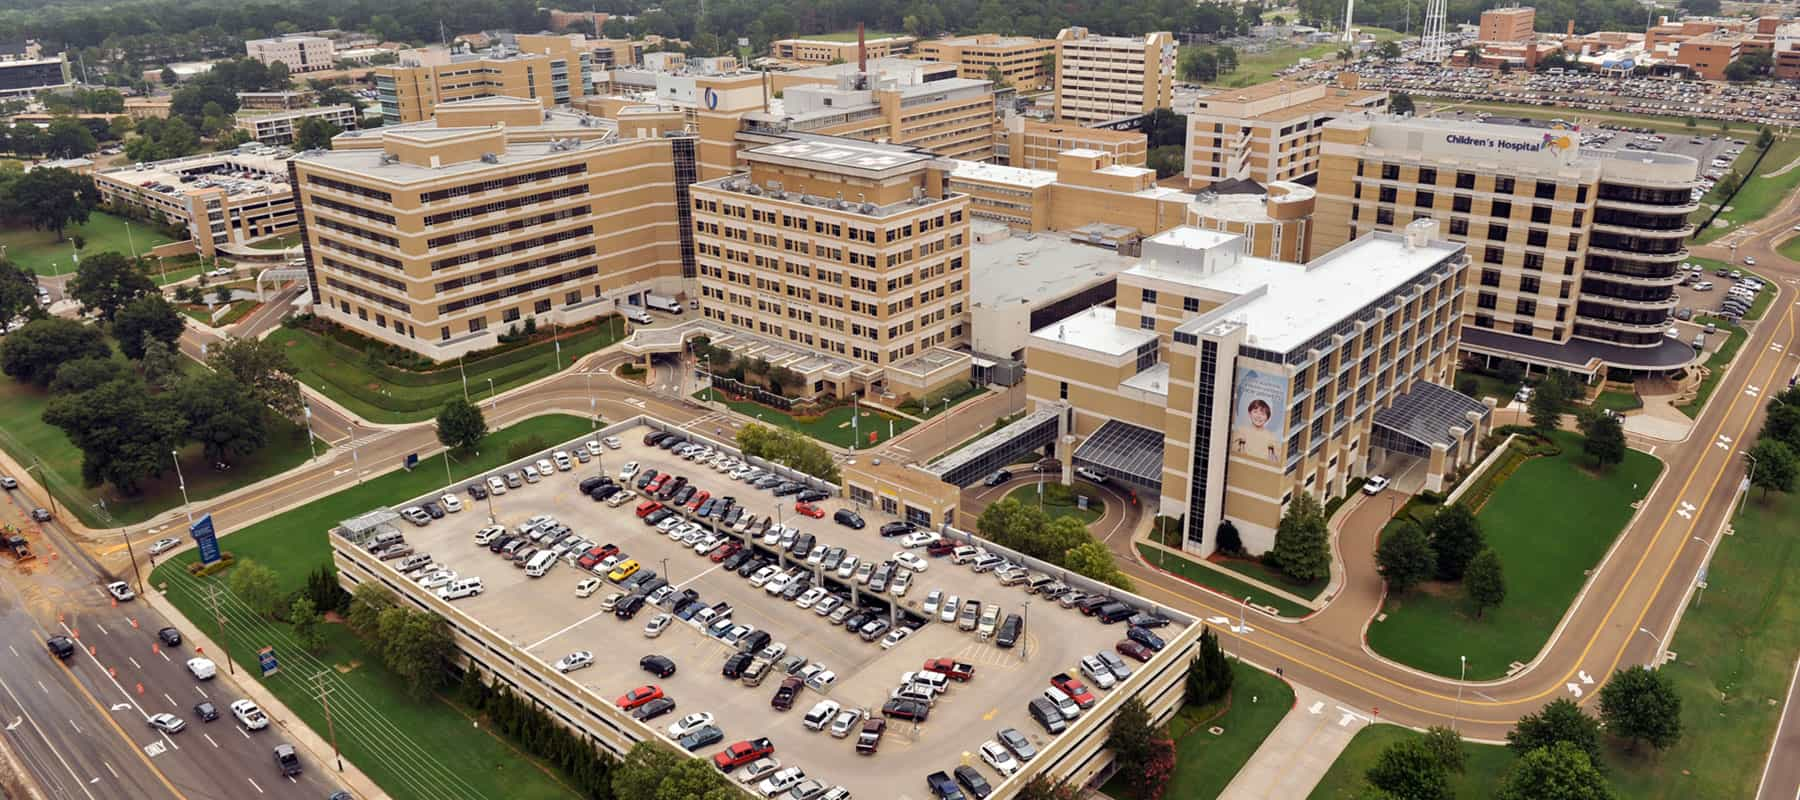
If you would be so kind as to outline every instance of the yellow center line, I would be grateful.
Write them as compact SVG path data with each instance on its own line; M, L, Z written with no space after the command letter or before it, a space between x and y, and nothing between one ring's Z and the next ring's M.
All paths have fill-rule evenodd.
M186 796L180 792L128 735L108 711L86 688L67 665L62 665L63 669L69 673L69 681L87 700L99 714L110 725L120 738L150 772L175 798L186 800Z

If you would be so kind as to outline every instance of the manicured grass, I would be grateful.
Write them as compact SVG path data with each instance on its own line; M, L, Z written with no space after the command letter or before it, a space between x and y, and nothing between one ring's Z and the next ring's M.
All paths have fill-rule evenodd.
M154 247L174 241L162 234L156 226L134 221L127 236L125 218L94 210L86 223L66 228L64 240L59 242L52 231L34 231L27 227L11 227L0 230L0 243L6 244L6 258L21 267L42 275L69 273L75 270L72 244L66 237L76 234L82 235L86 241L81 253L86 256L112 250L130 257L134 244L137 253L144 254Z
M1598 411L1610 409L1615 412L1620 413L1641 408L1643 404L1641 398L1632 391L1608 390L1600 393L1590 405L1592 409Z
M1722 539L1708 568L1708 587L1689 605L1670 647L1679 657L1663 668L1682 700L1682 738L1662 754L1630 754L1620 747L1609 747L1606 758L1619 798L1753 798L1776 728L1800 643L1800 594L1793 590L1800 577L1800 502L1791 495L1773 495L1765 502L1754 489L1744 513L1734 520L1736 535Z
M1260 53L1239 52L1236 71L1222 75L1211 86L1237 88L1251 86L1271 80L1276 72L1296 65L1303 59L1336 61L1338 53L1344 46L1340 41L1304 46L1288 46L1276 47ZM1378 27L1363 25L1357 29L1375 36L1377 42L1396 41L1405 38L1401 32Z
M59 506L59 513L72 513L91 529L139 523L182 503L180 487L172 467L161 476L142 482L138 496L124 496L109 486L89 488L81 484L81 453L61 430L42 421L42 415L51 398L47 391L0 376L0 446L23 464L41 463L50 476L47 482ZM181 465L191 501L203 501L291 469L311 457L305 428L280 419L271 427L269 444L224 472L215 471L197 443L186 447L182 452ZM199 364L182 360L187 369L204 369ZM321 454L329 446L321 442L316 446Z
M302 652L284 624L261 621L240 608L231 614L226 643L243 675L255 676L256 646L274 645L285 668L262 683L319 735L327 734L322 709L314 698L311 674L325 670L334 682L333 714L338 743L342 751L392 796L406 800L443 797L561 799L575 796L546 770L441 699L410 700L403 682L380 665L380 654L338 625L326 625L327 645L316 657ZM283 592L301 589L310 570L331 561L325 531L345 518L440 487L443 479L435 468L410 471L396 470L243 529L224 532L223 547L239 559L253 559L276 571ZM479 455L452 465L459 481L506 463L507 444L539 436L548 441L561 441L589 431L589 422L579 417L559 415L531 419L487 436ZM169 598L191 621L212 620L204 599L207 585L225 586L229 573L195 580L184 569L197 555L191 550L169 559L152 573L151 582L167 589ZM472 521L480 518L473 508L460 515Z
M1704 363L1709 372L1701 381L1694 400L1675 407L1691 418L1696 418L1722 379L1732 360L1747 338L1747 331L1728 321L1718 318L1698 316L1694 320L1700 324L1713 323L1720 329L1728 332L1728 339Z
M1273 569L1259 561L1242 558L1226 558L1212 563L1216 565L1307 599L1314 601L1329 583L1329 579L1319 580L1303 584L1296 583L1278 570Z
M288 233L250 243L249 247L260 250L281 250L300 245L298 233Z
M1310 609L1233 577L1228 573L1197 563L1188 557L1177 555L1141 542L1136 544L1139 553L1146 563L1233 598L1249 597L1252 604L1273 607L1282 617L1299 618L1311 613Z
M1356 734L1316 787L1308 796L1308 800L1354 800L1363 796L1367 772L1386 748L1402 740L1423 737L1420 733L1391 724L1374 724L1366 726ZM1464 772L1451 774L1452 797L1469 800L1494 796L1513 760L1512 752L1503 746L1463 742L1463 748L1467 758ZM1620 797L1638 797L1633 794Z
M1457 370L1452 386L1464 382L1464 378L1473 378L1477 385L1475 396L1478 399L1485 397L1495 397L1502 407L1511 402L1521 384L1516 382L1508 382L1487 374L1464 370Z
M1767 177L1800 158L1800 138L1777 138L1758 166L1755 175L1749 177L1743 186L1729 202L1729 208L1718 216L1718 220L1729 223L1723 226L1715 225L1702 230L1697 238L1700 243L1709 242L1740 225L1761 219L1766 216L1800 185L1800 168L1792 169L1776 177ZM1755 155L1754 140L1746 139L1752 143L1747 146L1734 167L1740 169L1749 164Z
M1187 800L1218 797L1294 704L1294 692L1283 680L1233 659L1233 687L1228 701L1204 705L1184 705L1167 725L1177 749L1176 767L1162 796ZM1115 775L1102 789L1111 798L1134 798L1122 777ZM1223 733L1215 736L1207 728L1222 727Z
M1624 462L1601 473L1591 472L1581 451L1581 437L1562 431L1552 436L1563 451L1559 455L1529 459L1501 484L1477 514L1487 543L1502 560L1507 586L1506 601L1477 620L1459 585L1428 584L1402 597L1389 596L1384 605L1386 620L1372 623L1366 635L1368 645L1383 656L1421 670L1452 677L1459 675L1459 655L1468 657L1468 680L1503 678L1511 662L1530 662L1539 652L1586 579L1585 572L1595 566L1632 516L1632 505L1647 493L1663 465L1648 454L1628 450Z
M1074 517L1085 525L1091 525L1104 515L1105 504L1099 493L1090 486L1079 484L1071 488L1047 480L1044 486L1044 494L1040 497L1036 483L1019 486L1009 492L1006 498L1015 500L1024 505L1039 506L1041 501L1041 508L1050 520L1066 516ZM1079 508L1075 499L1077 495L1088 497L1088 505L1086 509Z
M987 393L987 388L971 384L966 389L948 398L941 398L936 400L927 408L920 408L913 404L903 405L899 410L923 419L929 419L956 407L968 400L979 397ZM949 399L949 404L945 404L944 399Z
M253 300L239 300L232 303L230 308L225 315L215 322L212 317L213 309L209 309L203 305L197 306L185 304L178 306L178 310L183 314L205 325L217 328L222 328L235 323L245 317L260 304Z
M464 397L464 380L454 362L429 373L411 373L406 384L385 379L372 371L365 360L348 357L343 350L330 348L317 333L283 326L267 338L280 344L299 371L297 378L367 420L385 423L414 422L433 418L447 399ZM501 392L557 373L557 354L552 342L544 341L511 351L502 356L469 362L467 369L467 394L472 399L486 399L491 393ZM559 363L565 369L578 358L612 344L623 329L603 324L564 336Z
M1791 260L1800 262L1800 235L1796 235L1784 241L1777 249L1779 253Z
M781 411L754 402L730 399L725 393L714 390L702 389L693 395L696 399L721 401L738 413L766 424L795 430L822 442L848 449L867 449L902 433L917 424L912 420L863 407L855 428L850 421L856 409L850 405L836 407L815 418L803 420ZM875 441L870 441L870 433L875 433Z

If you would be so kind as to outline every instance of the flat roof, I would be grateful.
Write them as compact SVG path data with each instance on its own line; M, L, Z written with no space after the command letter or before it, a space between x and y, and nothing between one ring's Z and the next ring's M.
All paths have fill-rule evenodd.
M1054 171L1040 170L1006 166L988 163L958 160L953 162L954 166L951 172L951 178L980 181L1027 188L1038 188L1054 184L1057 180L1057 175Z
M770 158L876 171L884 171L919 165L932 161L937 156L908 148L837 137L826 139L795 139L743 150L740 155L751 160Z
M970 247L971 279L971 302L975 307L994 308L1007 304L1022 303L1033 309L1115 277L1136 263L1136 258L1120 254L1115 250L1074 242L1067 235L1052 233L1015 234L995 241L975 244Z
M1221 319L1243 323L1248 329L1248 344L1285 353L1342 320L1364 306L1392 292L1460 250L1462 245L1437 239L1416 247L1407 245L1402 235L1373 231L1303 265L1254 257L1245 257L1235 266L1197 281L1198 287L1243 296L1263 288L1261 294L1227 311Z
M497 164L474 159L430 167L385 158L385 150L375 147L322 151L309 151L295 158L300 162L317 165L395 184L417 183L467 173L493 169L506 165L524 163L582 150L613 145L614 141L578 141L560 148L556 142L509 142L503 150L496 154ZM492 128L452 128L448 129L423 129L408 131L407 135L416 138L438 138L477 131L488 131Z
M1123 327L1116 324L1116 311L1107 307L1091 307L1032 332L1032 338L1045 342L1080 348L1107 355L1118 356L1133 353L1141 346L1157 342L1157 332Z
M250 150L206 154L137 165L126 166L104 171L100 174L111 180L141 188L153 183L174 188L169 194L184 194L203 189L222 188L232 197L262 193L285 193L289 191L286 162L293 156L289 149L258 146ZM184 183L182 177L193 177Z

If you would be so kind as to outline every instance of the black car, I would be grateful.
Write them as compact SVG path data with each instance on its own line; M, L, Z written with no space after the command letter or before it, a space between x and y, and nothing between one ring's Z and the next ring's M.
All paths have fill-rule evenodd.
M707 725L684 736L677 743L687 751L692 752L704 747L715 744L722 741L723 735L721 729L713 725Z
M874 615L866 612L858 612L847 618L844 624L845 628L853 633L859 631L863 625L875 618Z
M671 499L673 503L680 505L686 505L697 492L697 487L690 485L683 487L673 495Z
M1148 629L1163 627L1170 623L1169 619L1158 614L1140 612L1129 617L1127 621L1129 625Z
M623 620L631 620L642 609L646 602L645 596L637 594L627 596L616 604L614 611L616 618Z
M445 510L435 501L428 501L422 506L428 515L433 519L442 519L445 515Z
M753 658L752 654L744 652L739 652L731 655L725 660L722 670L723 677L734 680L738 679Z
M75 645L71 638L61 635L55 635L46 640L46 646L49 652L60 659L67 660L75 654Z
M979 772L969 765L960 765L953 770L954 778L974 800L985 800L992 792L991 786Z
M652 654L645 656L639 660L639 667L661 678L666 678L676 673L676 665L673 660L665 656Z
M800 493L804 490L804 486L800 484L792 482L784 482L774 488L773 494L778 497L785 497Z
M734 571L744 563L754 557L750 550L741 550L725 558L722 563L723 569Z
M773 489L786 481L775 475L767 475L754 482L753 486L760 489Z
M796 559L804 559L810 554L816 543L816 538L811 534L802 534L796 538L794 545L790 552Z
M884 524L879 530L880 535L885 538L907 535L915 531L913 524L897 521Z
M675 702L666 696L654 699L632 712L634 718L646 722L671 712L676 708Z
M1013 477L1012 473L1005 469L999 469L989 475L983 482L985 486L992 487L1001 485Z
M180 632L175 627L164 627L157 632L157 637L164 646L173 647L181 645L183 640Z
M865 521L856 513L848 509L840 509L834 513L833 519L836 523L855 530L862 530L866 525Z
M603 476L591 476L581 480L578 484L578 491L583 494L591 494L594 490L608 482L609 479Z
M736 571L740 577L747 577L760 570L763 566L768 566L771 562L765 558L760 556L754 556L739 566Z
M806 591L812 588L811 583L810 576L806 575L802 575L800 579L792 581L781 594L781 599L789 601L793 601Z
M509 534L498 537L488 545L490 552L498 553L508 545L517 540L517 536Z
M612 483L608 483L599 486L588 494L595 502L607 500L619 492L625 490L621 486Z
M1166 646L1165 641L1147 628L1132 625L1127 632L1127 638L1144 646L1153 651L1160 651Z
M815 489L806 489L797 496L797 501L809 503L816 502L828 499L829 493Z
M656 442L655 446L663 450L670 450L676 446L686 442L686 438L671 434Z
M219 718L219 714L215 706L211 702L203 701L193 705L193 711L196 717L204 722L210 722L215 721Z
M929 707L923 702L907 699L891 699L883 705L881 712L884 716L895 717L910 720L923 722L927 719L929 712Z
M659 474L657 470L653 469L646 469L639 473L636 482L636 487L640 490L645 489Z
M1003 621L996 635L996 642L997 646L1004 649L1014 647L1022 631L1022 618L1016 614L1009 614Z
M675 513L666 507L657 509L644 517L643 521L645 525L655 526Z
M643 444L647 446L654 446L658 444L665 438L672 435L662 431L652 431L644 436L643 440Z
M473 499L478 501L487 499L488 495L488 491L485 486L480 483L471 483L467 488L467 492Z

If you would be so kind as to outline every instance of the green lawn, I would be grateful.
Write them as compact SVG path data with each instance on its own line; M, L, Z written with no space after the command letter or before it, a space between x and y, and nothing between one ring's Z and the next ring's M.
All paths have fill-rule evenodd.
M1256 560L1241 558L1228 558L1213 563L1217 565L1309 600L1315 600L1329 583L1328 579L1302 584L1296 583L1278 570L1273 569Z
M171 242L156 226L138 222L132 223L128 237L123 218L99 211L92 211L87 223L67 228L65 236L80 234L87 240L81 253L88 255L114 250L129 257L135 247L137 253L144 254L154 247ZM5 253L7 259L25 269L44 275L73 272L76 266L71 259L73 249L70 240L57 241L54 232L36 231L26 227L0 229L0 243L6 244Z
M374 373L365 360L348 357L342 349L329 348L317 333L283 326L268 337L281 345L300 372L298 378L359 416L375 422L394 423L414 422L433 418L446 400L464 395L463 377L454 363L428 373L405 373L406 381L388 380ZM543 341L467 365L467 394L476 401L557 373L557 353L551 342ZM602 324L568 335L562 340L560 363L565 369L580 357L612 344L623 329Z
M202 305L198 306L182 304L177 307L181 313L202 324L217 328L223 328L239 321L246 316L260 304L253 300L239 300L233 302L229 311L216 322L212 318L212 310Z
M1474 396L1478 399L1485 397L1495 397L1503 408L1516 394L1521 384L1516 382L1508 382L1489 374L1459 369L1454 376L1453 385L1464 382L1464 378L1473 378L1476 382L1477 388Z
M1066 516L1074 517L1086 525L1091 525L1104 515L1105 502L1094 488L1083 483L1070 488L1046 479L1044 494L1040 497L1037 483L1022 485L1010 491L1006 497L1025 505L1039 506L1051 520ZM1086 509L1079 508L1075 499L1078 495L1088 497L1088 505Z
M250 248L261 250L283 250L300 244L298 233L290 233L263 239L248 244Z
M1783 199L1800 185L1800 168L1792 169L1777 177L1767 177L1769 173L1777 172L1800 157L1800 137L1782 139L1778 138L1758 167L1755 175L1750 177L1729 203L1729 208L1718 216L1718 220L1730 223L1723 226L1711 226L1701 231L1697 240L1701 243L1709 242L1740 225L1761 219L1777 207ZM1754 142L1745 150L1734 167L1741 169L1749 164L1755 155ZM1717 202L1709 193L1708 201ZM1695 212L1700 222L1705 220Z
M1504 566L1507 589L1506 601L1477 620L1466 602L1461 587L1430 584L1400 598L1389 596L1384 606L1386 620L1372 623L1365 636L1370 647L1387 658L1441 676L1458 676L1459 656L1468 657L1468 680L1503 678L1511 662L1529 662L1536 656L1586 580L1586 571L1594 567L1632 516L1632 504L1644 497L1662 469L1662 463L1645 453L1628 451L1624 462L1599 475L1588 471L1578 435L1561 431L1554 436L1562 454L1529 459L1501 484L1477 515L1489 546L1497 552Z
M1391 724L1372 724L1360 730L1310 794L1307 800L1354 800L1363 796L1367 772L1375 763L1381 752L1391 745L1404 739L1423 737L1420 733ZM1462 745L1467 757L1464 773L1451 775L1452 797L1468 800L1493 796L1513 761L1512 752L1503 746L1477 744L1466 742ZM1637 795L1620 795L1633 798Z
M1604 410L1609 409L1619 413L1637 409L1643 406L1642 400L1634 391L1608 390L1600 393L1590 405L1593 410Z
M14 459L26 464L41 463L49 476L48 483L61 512L72 512L89 528L107 528L140 522L181 504L182 497L173 467L161 476L143 482L139 496L125 497L109 486L90 488L81 485L81 454L60 429L42 422L42 414L50 399L48 392L0 376L0 443ZM205 500L294 468L310 457L306 429L281 419L270 432L270 444L224 473L213 469L198 444L188 446L182 451L181 464L191 501ZM192 369L203 369L197 363L182 361ZM328 446L318 443L320 453Z
M1303 59L1336 61L1338 52L1345 46L1338 41L1307 46L1288 46L1276 47L1260 53L1239 52L1237 69L1208 85L1230 88L1239 88L1255 85L1273 79L1274 73L1297 64ZM1373 26L1361 25L1358 30L1374 35L1378 42L1397 41L1405 37L1401 32Z
M325 735L323 712L314 698L311 674L325 670L334 682L333 713L338 742L344 753L388 793L402 800L448 797L563 800L575 796L541 767L440 699L410 701L400 680L380 666L380 657L338 625L327 625L328 646L314 657L301 651L284 625L260 621L242 608L226 615L231 621L226 643L236 663L252 676L258 646L275 646L285 668L262 682L315 732ZM410 471L396 470L243 529L224 533L223 547L240 559L254 559L277 571L283 592L301 588L309 571L330 561L326 530L345 518L440 487L443 479L435 468ZM549 442L561 441L589 431L589 421L578 416L558 415L534 418L489 435L477 456L452 466L459 481L506 463L507 444L538 436ZM157 567L150 578L191 621L211 620L203 599L208 583L224 588L229 572L205 580L192 578L184 569L197 555L190 550Z
M1240 599L1248 596L1252 604L1276 608L1280 616L1291 618L1303 617L1311 613L1311 609L1240 580L1223 571L1197 563L1190 559L1140 542L1136 544L1139 554L1147 563L1204 587L1218 591L1227 597Z
M1676 407L1690 418L1696 418L1722 379L1732 360L1747 338L1748 332L1724 319L1701 316L1696 316L1695 321L1701 324L1712 323L1722 330L1728 331L1728 339L1704 363L1709 372L1701 381L1694 400Z
M917 424L913 420L862 407L860 418L853 429L851 421L855 409L850 405L836 407L815 418L802 420L786 413L751 401L731 400L722 392L703 388L693 395L696 399L721 401L738 413L766 424L795 430L825 443L848 449L865 449L902 433ZM875 434L875 441L870 441L870 433Z
M1163 797L1182 800L1198 800L1217 797L1294 705L1294 692L1283 680L1233 659L1233 687L1228 701L1200 706L1184 705L1167 725L1177 747L1176 766ZM1124 800L1134 797L1121 776L1115 775L1102 789L1107 795ZM1216 736L1207 729L1216 726L1224 730Z
M910 402L899 407L901 411L926 420L955 408L968 400L979 397L987 393L987 388L969 383L966 389L950 397L937 399L927 408L921 408L915 403ZM946 406L944 399L950 400Z

